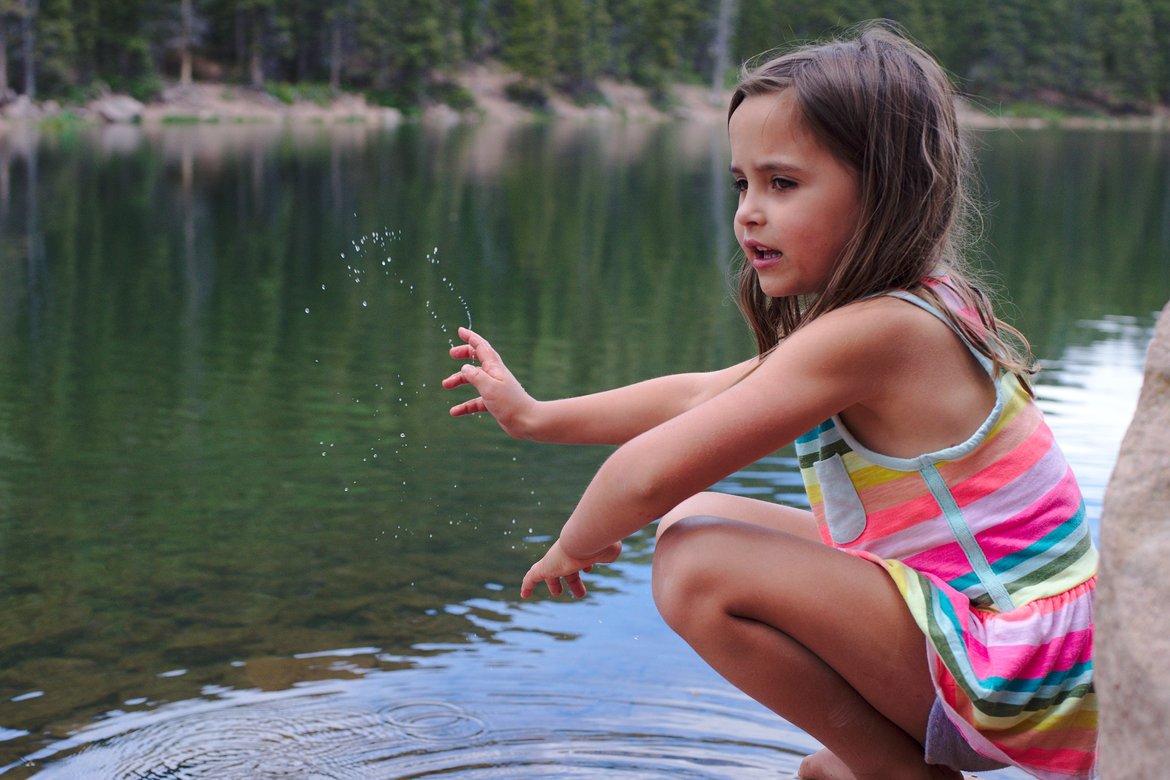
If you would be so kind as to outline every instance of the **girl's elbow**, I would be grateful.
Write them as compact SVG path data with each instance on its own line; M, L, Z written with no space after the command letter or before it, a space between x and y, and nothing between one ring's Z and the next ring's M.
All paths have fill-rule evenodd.
M678 496L678 486L650 459L627 457L620 448L603 466L608 478L625 497L625 502L634 516L648 524L668 511L685 496Z

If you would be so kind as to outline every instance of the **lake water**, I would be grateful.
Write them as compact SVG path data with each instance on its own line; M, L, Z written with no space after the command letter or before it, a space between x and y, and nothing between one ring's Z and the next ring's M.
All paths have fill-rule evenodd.
M519 601L519 578L557 532L607 449L544 446L508 440L489 419L449 419L457 394L440 390L456 326L470 322L492 339L533 394L544 397L594 390L665 372L711 368L748 356L752 346L729 295L732 196L720 127L550 125L516 128L417 128L206 126L0 135L0 775L16 778L420 778L629 777L744 778L788 776L817 743L726 685L661 623L649 595L650 533L634 537L620 562L591 576L589 597L579 602ZM1105 485L1134 406L1155 314L1170 297L1170 135L1055 131L980 134L988 265L1011 297L1007 315L1030 336L1045 368L1037 393L1085 488L1095 529ZM804 504L791 452L784 450L722 483L719 489Z

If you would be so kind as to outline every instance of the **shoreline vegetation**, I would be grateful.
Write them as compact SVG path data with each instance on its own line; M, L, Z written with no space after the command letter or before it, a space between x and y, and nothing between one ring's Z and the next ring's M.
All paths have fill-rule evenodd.
M84 104L73 105L51 100L36 102L20 96L0 108L0 135L15 128L35 127L46 130L75 126L133 124L146 126L272 123L313 124L360 124L372 127L393 127L411 122L431 126L492 123L519 123L560 120L593 122L724 121L728 93L692 84L674 84L664 98L634 83L600 80L596 97L585 106L563 94L551 91L541 106L528 105L515 98L514 86L524 84L521 76L502 65L490 63L467 66L451 81L455 98L448 102L432 101L410 112L371 104L361 92L336 91L316 85L275 84L259 89L210 80L168 84L154 99L144 103L126 94L106 93ZM1069 127L1073 128L1170 130L1170 108L1158 107L1153 113L1117 115L1095 114L1043 103L1027 102L994 105L965 97L958 106L961 121L972 129Z

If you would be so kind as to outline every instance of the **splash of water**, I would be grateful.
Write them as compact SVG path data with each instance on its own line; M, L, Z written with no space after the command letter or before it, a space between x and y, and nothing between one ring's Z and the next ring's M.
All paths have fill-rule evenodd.
M437 330L452 348L456 344L450 313L453 304L457 306L467 327L473 326L469 301L457 290L452 274L447 273L439 259L439 246L434 246L425 253L421 262L402 257L396 250L403 242L404 230L385 227L350 240L338 258L348 283L361 288L361 293L354 296L354 304L363 312L375 312L386 303L388 291L377 283L384 280L413 297L419 289L433 289L437 278L440 293L437 298L429 296L422 301L429 325ZM364 468L395 469L394 479L381 481L379 485L399 484L405 497L409 480L399 478L409 474L412 449L405 430L386 431L386 443L380 435L375 443L357 447L357 456ZM373 382L373 391L363 398L355 394L349 395L349 403L371 417L383 417L384 408L393 417L394 409L404 409L426 392L426 382L410 383L398 372L392 378ZM350 474L343 482L342 493L353 497L359 491L359 481ZM319 441L322 457L335 455L334 442ZM332 285L321 283L319 293L333 295ZM415 441L414 452L428 447L425 442ZM317 311L319 306L305 306L305 315ZM347 397L337 392L337 401Z

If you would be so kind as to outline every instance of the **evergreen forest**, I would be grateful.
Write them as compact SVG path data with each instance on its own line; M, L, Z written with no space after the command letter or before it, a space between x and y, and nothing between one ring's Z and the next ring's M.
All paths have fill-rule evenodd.
M434 101L464 107L473 99L455 86L452 76L469 63L500 62L521 76L514 97L538 104L553 89L584 104L601 99L596 85L603 77L633 82L668 102L671 84L686 82L725 86L743 60L794 41L812 40L869 18L891 18L938 57L965 93L990 101L1029 102L1110 113L1145 112L1170 104L1170 0L638 0L0 0L0 103L17 95L81 102L108 89L148 100L169 84L211 80L273 91L292 86L326 95L342 91L363 92L373 103L410 109Z

